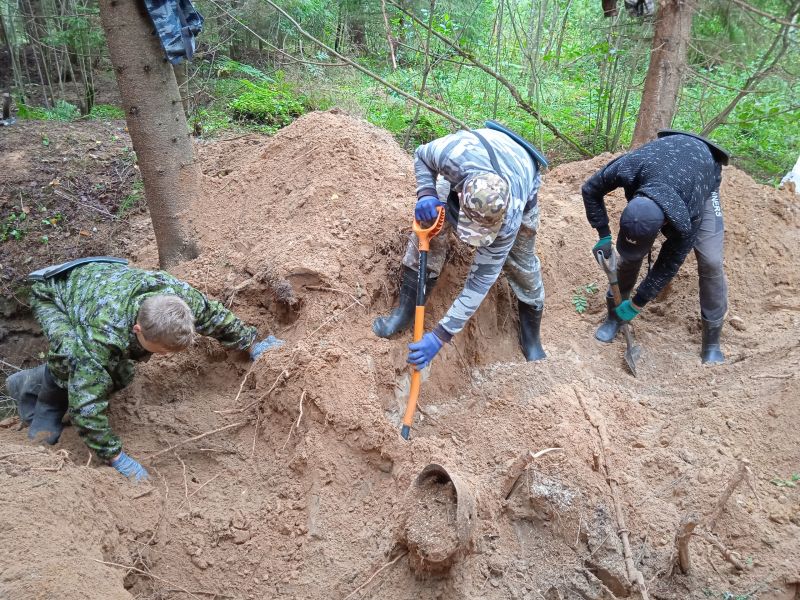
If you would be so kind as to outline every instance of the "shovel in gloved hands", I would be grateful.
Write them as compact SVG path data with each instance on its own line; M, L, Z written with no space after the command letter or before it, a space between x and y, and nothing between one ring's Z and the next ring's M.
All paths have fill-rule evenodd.
M617 253L611 248L610 256L606 258L602 248L595 249L595 258L608 277L609 283L616 307L619 307L622 301L617 275ZM636 363L641 354L641 347L635 343L635 342L629 321L623 319L621 327L626 340L625 362L633 375L637 377L636 367Z
M418 238L419 262L413 341L416 343L422 340L424 331L425 291L427 272L427 256L430 246L430 240L440 232L444 224L445 215L443 207L436 208L438 214L430 227L424 229L415 218L412 229ZM426 350L422 349L411 353L420 355L420 360L416 361L412 368L410 393L402 423L401 435L405 440L409 439L410 431L416 409L419 394L421 378L421 370L427 363L424 355ZM431 349L434 355L438 348Z

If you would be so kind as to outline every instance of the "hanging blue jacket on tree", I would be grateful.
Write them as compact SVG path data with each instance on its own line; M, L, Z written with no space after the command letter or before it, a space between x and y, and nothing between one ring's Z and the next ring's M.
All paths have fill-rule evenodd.
M170 63L179 65L184 59L191 60L196 47L196 36L200 34L204 20L201 14L195 9L190 0L144 0L145 7L151 19L162 46Z

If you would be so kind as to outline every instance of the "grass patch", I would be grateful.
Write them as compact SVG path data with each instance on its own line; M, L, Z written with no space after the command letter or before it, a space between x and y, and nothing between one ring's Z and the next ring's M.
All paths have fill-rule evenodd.
M92 108L88 116L88 118L96 120L114 120L125 119L125 112L117 106L105 104L95 104Z

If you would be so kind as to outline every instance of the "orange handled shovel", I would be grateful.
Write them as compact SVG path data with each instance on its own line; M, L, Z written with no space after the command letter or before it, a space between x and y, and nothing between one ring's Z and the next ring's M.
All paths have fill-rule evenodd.
M415 218L412 229L418 238L419 262L413 341L417 342L421 340L424 332L425 290L427 275L427 257L430 245L430 240L440 232L444 224L445 216L444 210L441 206L438 210L438 216L430 227L423 229ZM421 373L416 367L412 366L410 393L402 423L401 436L408 441L416 409L420 389Z

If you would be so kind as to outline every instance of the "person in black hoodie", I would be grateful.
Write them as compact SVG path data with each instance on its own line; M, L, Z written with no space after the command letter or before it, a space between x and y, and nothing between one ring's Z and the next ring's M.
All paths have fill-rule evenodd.
M659 132L659 138L612 161L584 183L582 193L587 219L600 238L593 248L593 255L601 251L606 259L613 253L611 231L604 201L604 195L621 186L629 203L621 214L617 249L619 260L617 271L622 301L616 308L610 289L607 295L608 315L594 335L599 341L611 343L623 323L632 320L674 277L690 252L694 248L698 265L700 306L703 328L701 357L703 363L720 363L725 360L720 347L720 335L727 310L727 282L723 267L724 224L719 196L722 165L728 163L729 155L713 143L693 134L667 130ZM660 231L665 237L657 258L631 299L631 294L644 257L649 253Z

